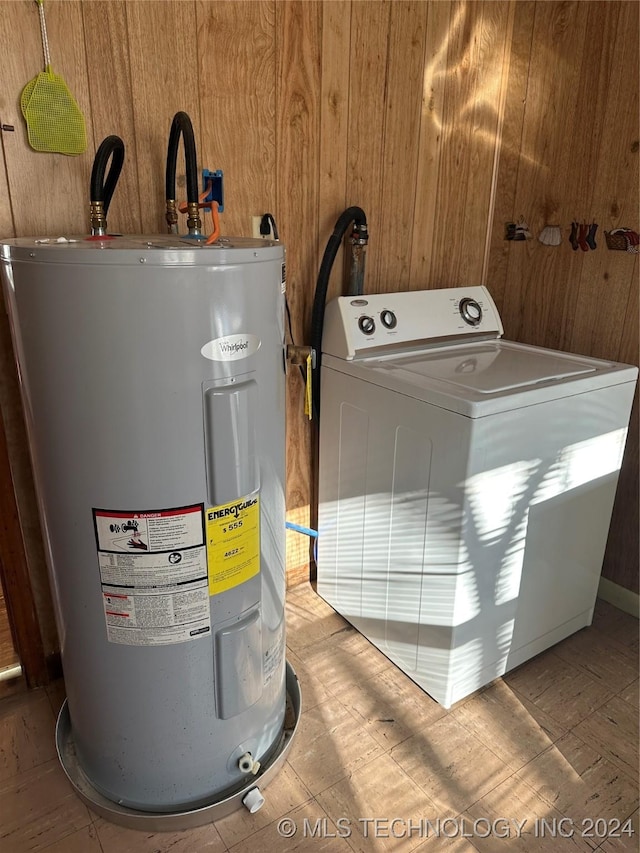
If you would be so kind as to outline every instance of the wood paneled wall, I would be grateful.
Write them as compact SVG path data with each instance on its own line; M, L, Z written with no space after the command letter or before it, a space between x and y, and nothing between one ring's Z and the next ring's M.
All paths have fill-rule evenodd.
M163 231L164 162L170 119L179 108L189 112L196 130L200 165L225 171L224 234L251 234L251 216L271 210L287 247L288 293L296 342L307 341L315 280L322 251L339 213L353 203L366 209L371 233L365 287L372 292L487 282L503 311L507 337L635 361L636 260L606 251L601 228L619 224L637 227L637 34L637 5L631 2L406 2L402 0L303 2L279 0L215 2L138 2L134 0L47 1L46 7L53 66L67 81L87 119L89 150L78 158L34 153L28 146L18 102L21 88L42 66L37 9L31 0L0 3L0 38L6 47L0 71L0 121L16 130L1 132L5 168L0 173L0 225L3 235L82 232L88 228L88 182L94 151L105 136L116 132L127 144L125 168L109 214L110 229L147 233ZM302 412L303 391L298 373L291 372L288 385L287 500L290 519L307 522L312 491L311 432ZM573 253L567 242L553 251L532 240L519 245L503 242L504 221L523 214L536 234L546 221L596 218L601 223L599 251L586 255ZM5 341L1 402L11 446L25 443ZM305 537L288 533L290 577L306 576L309 551ZM27 486L18 489L22 518L33 518L32 498ZM336 262L329 296L341 291L341 264ZM41 578L44 571L34 555L32 571ZM625 557L616 553L612 572ZM623 526L633 524L622 508ZM49 607L41 590L41 609Z
M520 341L638 365L638 255L607 249L604 231L619 227L640 228L638 153L640 133L637 82L639 78L638 3L596 2L523 2L516 5L492 229L487 282L501 310L506 336ZM637 397L621 475L603 575L638 593L638 422ZM505 223L523 217L535 236L548 224L562 225L563 243L557 247L544 246L537 240L514 242L504 240ZM573 250L568 240L571 222L598 223L595 251Z

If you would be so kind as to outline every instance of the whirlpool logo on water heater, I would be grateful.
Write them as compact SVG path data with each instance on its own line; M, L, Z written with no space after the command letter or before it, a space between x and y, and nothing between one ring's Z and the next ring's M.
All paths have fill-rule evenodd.
M236 334L212 340L205 344L201 349L201 354L206 358L216 361L232 361L246 358L256 353L260 347L261 343L260 339L256 335L250 334Z

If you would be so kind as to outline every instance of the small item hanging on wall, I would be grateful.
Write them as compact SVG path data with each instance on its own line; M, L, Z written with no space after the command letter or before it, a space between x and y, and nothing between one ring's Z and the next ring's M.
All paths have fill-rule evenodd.
M573 250L575 251L579 248L578 235L578 223L574 221L571 224L571 229L570 234L568 239L571 244Z
M589 251L589 246L587 242L588 226L585 222L579 224L578 242L579 246L582 251Z
M605 237L608 249L616 251L624 251L630 253L636 254L640 253L640 235L635 231L629 228L620 228L610 231L605 231Z
M596 232L598 228L598 224L594 222L590 223L573 221L571 225L569 240L575 252L578 248L585 252L596 249L597 245L595 239Z
M598 224L594 222L588 228L588 233L585 240L590 250L594 250L598 247L595 241L595 236L598 226Z
M510 222L506 223L506 227L505 240L522 241L533 238L531 232L530 234L529 228L523 217L521 217L518 223Z
M627 252L632 253L640 253L640 235L635 231L631 230L628 235L629 244L627 248Z
M559 226L553 225L546 225L541 232L537 240L543 244L549 246L558 246L561 242L561 230Z
M521 240L532 239L532 235L527 224L521 216L519 223L516 225L516 230L514 240Z
M44 70L26 84L22 91L20 99L21 110L27 125L28 140L32 149L41 152L52 152L73 156L77 156L85 151L87 144L85 121L83 114L63 78L53 72L51 62L44 10L44 0L37 0L45 65Z

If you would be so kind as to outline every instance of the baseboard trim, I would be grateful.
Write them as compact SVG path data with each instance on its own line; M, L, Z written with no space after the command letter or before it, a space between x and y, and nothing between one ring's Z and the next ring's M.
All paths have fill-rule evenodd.
M640 595L617 584L601 576L598 589L598 597L602 599L637 618L640 618Z
M303 564L287 569L286 576L286 588L288 589L305 582L309 582L310 577L309 574L309 563Z

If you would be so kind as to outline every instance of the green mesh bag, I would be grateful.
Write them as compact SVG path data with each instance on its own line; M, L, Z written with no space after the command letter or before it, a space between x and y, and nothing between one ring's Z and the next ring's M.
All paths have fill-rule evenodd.
M41 72L24 87L20 100L21 109L27 125L29 145L36 151L60 153L68 155L78 155L84 152L87 146L85 122L84 117L62 77L54 73L51 66L43 0L36 0L39 9L40 23L45 61L45 70Z

